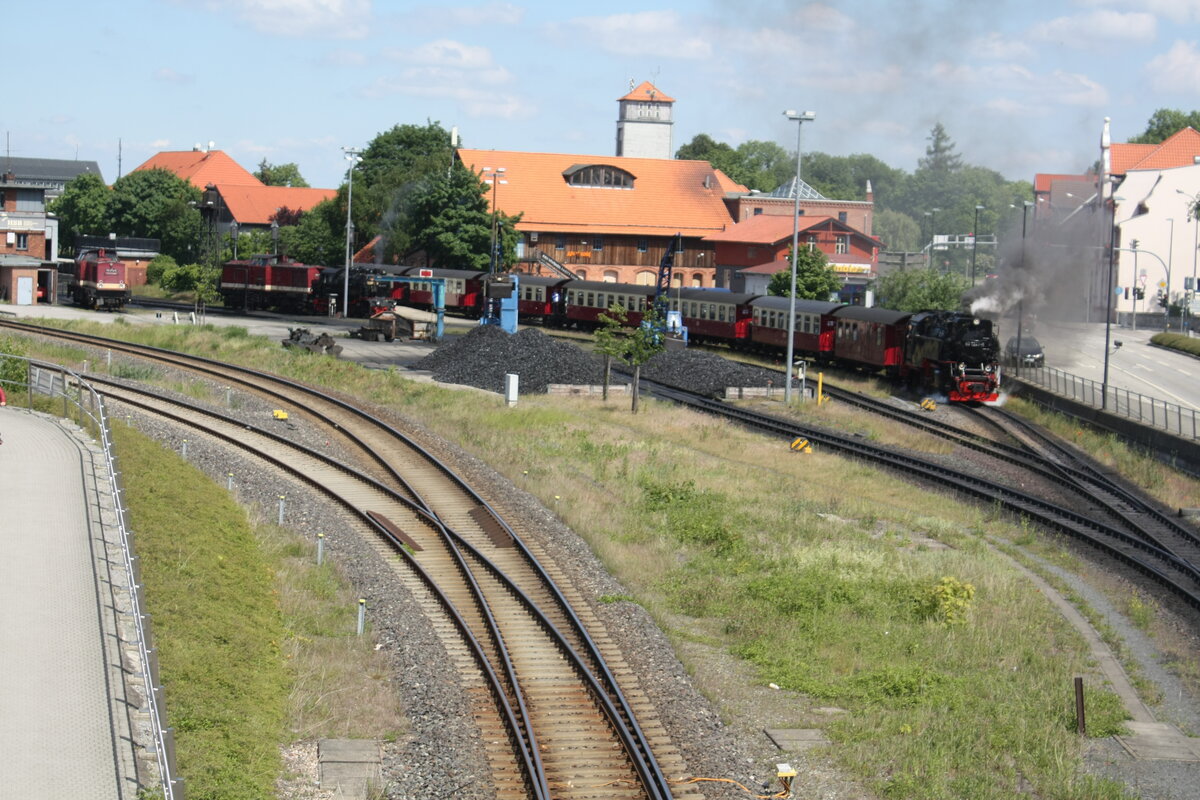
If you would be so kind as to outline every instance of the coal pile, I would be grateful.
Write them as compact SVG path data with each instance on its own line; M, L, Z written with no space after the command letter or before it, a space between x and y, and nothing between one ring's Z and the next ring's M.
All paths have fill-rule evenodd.
M434 352L412 365L414 369L431 371L434 379L440 382L466 385L503 394L505 373L513 373L519 376L518 388L521 394L545 393L549 384L598 385L603 382L603 362L600 357L585 352L574 345L553 339L535 328L528 328L511 335L496 326L480 326L458 339L442 344Z
M690 349L660 352L642 366L641 375L646 379L707 396L722 396L727 387L752 387L783 386L783 373L730 360L711 353ZM794 380L793 386L799 386Z

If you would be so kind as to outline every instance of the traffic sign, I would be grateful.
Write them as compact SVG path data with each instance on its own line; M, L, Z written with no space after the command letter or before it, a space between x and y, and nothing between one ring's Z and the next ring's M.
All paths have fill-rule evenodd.
M1158 288L1163 289L1166 287L1166 281L1164 280L1160 280L1157 284Z
M1123 287L1122 287L1117 286L1114 290L1114 294L1118 296L1122 295L1124 290Z

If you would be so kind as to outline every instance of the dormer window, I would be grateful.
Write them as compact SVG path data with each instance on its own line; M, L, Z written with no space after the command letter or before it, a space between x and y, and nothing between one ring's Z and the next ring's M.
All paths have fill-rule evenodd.
M574 165L563 173L564 179L573 186L600 188L633 189L635 178L631 173L613 166L602 165Z

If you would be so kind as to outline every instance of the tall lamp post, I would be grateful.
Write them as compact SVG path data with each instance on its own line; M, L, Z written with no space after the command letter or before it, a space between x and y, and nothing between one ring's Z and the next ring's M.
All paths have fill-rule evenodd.
M485 177L484 182L492 185L492 214L491 251L489 271L492 275L497 271L498 257L498 231L499 233L497 198L497 186L502 183L507 184L505 177L507 171L505 167L498 167L494 168L485 166L482 171L486 174L491 173L491 177Z
M1101 410L1107 410L1107 395L1109 372L1109 362L1111 338L1112 306L1115 294L1114 279L1114 268L1117 232L1118 225L1115 219L1116 206L1123 198L1113 196L1110 202L1110 233L1108 275L1106 287L1105 348L1103 369Z
M792 397L792 375L794 352L795 314L795 303L797 280L798 242L798 226L801 176L801 134L803 123L815 120L815 113L811 111L797 112L793 110L788 110L783 113L788 119L797 122L796 171L794 190L793 234L792 241L790 294L785 372L785 404L790 404Z
M936 234L936 213L941 210L935 207L928 211L924 212L925 216L929 217L930 221L929 242L929 255L928 266L933 266L934 250L934 245Z
M1023 214L1020 263L1023 281L1026 259L1026 240L1028 212L1034 204L1030 201L1023 201ZM1018 302L1018 316L1016 362L1016 377L1019 379L1022 355L1023 295Z
M975 282L976 256L979 238L978 233L978 228L979 212L984 209L984 205L976 204L975 211L972 238L972 248L970 274L971 276L971 285L974 286Z
M236 220L233 220L230 225L232 251L233 261L238 259L238 235L239 226Z
M1191 195L1177 188L1176 192L1188 198L1189 202L1187 207L1188 215L1188 219L1193 220L1195 230L1193 252L1193 269L1192 278L1193 292L1196 292L1200 288L1197 284L1197 253L1200 252L1200 214L1197 213L1197 199ZM1188 337L1191 337L1191 324L1189 323ZM1189 319L1190 317L1190 305L1189 307Z
M344 318L348 318L349 290L349 281L351 268L353 235L354 227L352 220L352 205L353 171L355 167L361 160L362 149L347 147L342 147L345 157L350 163L348 171L348 195L346 233L345 265L344 270L342 314Z
M1174 218L1166 218L1170 225L1169 236L1167 272L1167 284L1165 288L1166 298L1166 329L1169 333L1170 327L1170 322L1171 304L1170 300L1171 282L1170 278L1173 261L1173 236Z

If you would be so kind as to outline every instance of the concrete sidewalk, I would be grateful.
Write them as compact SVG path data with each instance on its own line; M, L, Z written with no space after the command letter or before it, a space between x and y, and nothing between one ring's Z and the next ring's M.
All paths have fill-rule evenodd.
M136 794L136 768L128 721L131 710L122 683L111 604L106 602L99 574L108 575L104 546L96 525L102 512L91 453L83 441L52 418L11 408L0 408L0 523L4 552L0 562L0 676L0 775L0 796L18 798L133 798Z

